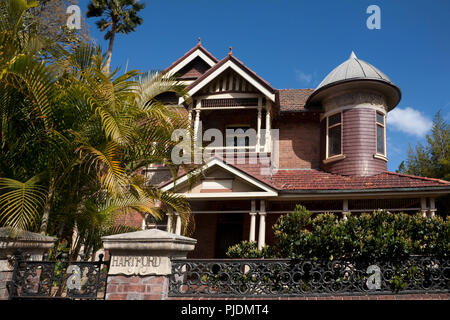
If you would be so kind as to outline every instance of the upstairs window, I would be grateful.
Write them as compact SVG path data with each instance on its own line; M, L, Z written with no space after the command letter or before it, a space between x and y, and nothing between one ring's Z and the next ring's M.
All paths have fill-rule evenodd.
M377 146L377 153L386 156L385 139L385 115L381 113L377 112L376 115L376 126Z
M338 155L342 154L342 113L337 113L327 118L327 158Z

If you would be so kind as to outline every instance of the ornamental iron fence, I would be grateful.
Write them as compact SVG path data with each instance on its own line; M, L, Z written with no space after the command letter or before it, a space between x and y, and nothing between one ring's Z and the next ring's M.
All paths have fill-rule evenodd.
M17 253L14 257L14 268L11 280L7 284L10 299L104 299L106 292L106 284L109 265L109 261L103 261L103 255L101 254L98 261L68 261L68 254L63 254L58 258L53 261L48 260L45 254L42 261L29 261L21 253Z
M197 259L173 260L169 288L169 296L249 297L314 296L369 294L438 293L450 291L450 264L448 258L415 256L400 260L361 261L339 260L328 261L322 260L248 259L225 259L221 260Z

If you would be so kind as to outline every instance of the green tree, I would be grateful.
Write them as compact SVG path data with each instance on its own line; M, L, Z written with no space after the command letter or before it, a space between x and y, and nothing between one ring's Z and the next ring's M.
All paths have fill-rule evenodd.
M189 206L185 198L147 185L143 170L149 163L164 163L176 173L178 168L171 160L170 153L176 142L171 141L172 130L189 127L186 115L176 108L166 106L156 98L163 92L173 92L188 99L184 87L169 76L154 72L143 75L136 71L105 73L106 57L101 48L83 43L73 48L56 50L43 56L34 44L39 42L39 36L27 27L26 14L32 4L24 0L6 0L0 4L0 225L55 235L69 243L75 256L84 245L85 253L92 253L98 248L100 236L119 230L113 228L117 216L131 212L150 215L158 219L162 218L166 209L171 208L181 213L184 234L192 234L194 226Z
M294 212L279 217L273 228L276 242L271 246L267 246L262 250L258 250L255 243L244 241L229 248L227 255L232 258L261 258L274 257L296 259L324 259L328 260L345 259L364 261L373 261L377 259L389 259L393 260L405 258L411 255L431 255L446 257L450 254L450 220L437 216L430 218L424 217L419 213L413 215L402 213L392 213L380 210L372 213L352 214L347 215L347 220L339 219L335 214L329 213L319 214L313 218L311 213L302 206L297 206Z
M431 135L426 135L427 142L425 146L418 142L417 146L413 149L410 145L406 164L402 167L397 168L399 172L409 174L446 180L450 182L450 124L446 122L439 111L434 117ZM450 196L438 198L437 203L438 211L443 214L450 214Z
M115 36L118 33L127 34L131 32L135 32L137 26L142 24L143 19L137 15L139 11L145 8L145 3L138 3L138 0L92 0L88 6L88 10L86 14L87 17L103 17L95 23L101 31L108 30L104 36L105 40L109 40L108 55L106 66L106 71L109 73Z
M39 38L44 42L43 45L51 50L55 43L56 42L64 46L75 46L81 43L89 40L89 34L88 25L84 21L83 17L81 17L81 30L67 28L67 21L69 16L67 13L67 8L72 5L78 5L78 0L39 0L39 6L31 8L27 14L29 23Z

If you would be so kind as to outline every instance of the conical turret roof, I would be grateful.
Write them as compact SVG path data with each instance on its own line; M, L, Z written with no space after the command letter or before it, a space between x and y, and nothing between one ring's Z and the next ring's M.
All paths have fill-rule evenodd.
M379 91L385 95L389 110L395 107L398 103L400 101L401 95L400 89L392 82L388 76L372 65L358 58L352 50L350 57L345 61L329 73L317 87L313 93L309 98L307 104L314 104L321 101L328 93L337 91L343 89L347 89L351 87L356 88L361 88L365 87L372 88Z
M329 85L333 83L339 82L347 80L364 79L369 79L385 81L389 83L393 84L389 77L372 65L364 61L357 58L356 54L352 51L349 59L341 64L328 74L318 86L316 90L322 87Z

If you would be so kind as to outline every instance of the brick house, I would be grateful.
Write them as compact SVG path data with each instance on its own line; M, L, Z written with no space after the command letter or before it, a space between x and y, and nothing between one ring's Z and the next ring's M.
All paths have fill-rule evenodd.
M195 218L196 230L193 236L198 242L192 258L223 258L228 247L243 240L257 240L259 248L274 241L271 228L279 216L292 211L296 204L303 204L313 213L332 212L345 219L346 214L384 209L394 212L420 212L431 217L435 212L435 199L450 192L450 182L430 178L405 175L387 171L388 154L386 148L386 114L400 102L402 92L386 75L372 65L357 58L353 52L347 60L330 72L316 89L276 89L247 67L230 52L220 61L205 49L200 42L165 70L186 84L192 99L189 103L178 97L167 95L166 102L184 107L191 121L195 139L203 138L208 129L217 129L225 135L220 153L212 153L199 170L183 175L173 181L165 168L156 166L147 169L151 183L159 184L163 190L176 192L187 197ZM164 223L169 231L180 233L181 221L176 214L169 213ZM232 128L236 134L230 139L225 133ZM247 131L255 133L253 138L246 136Z

